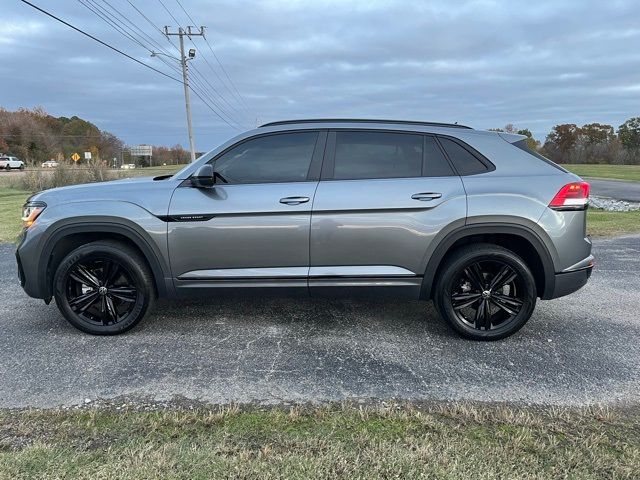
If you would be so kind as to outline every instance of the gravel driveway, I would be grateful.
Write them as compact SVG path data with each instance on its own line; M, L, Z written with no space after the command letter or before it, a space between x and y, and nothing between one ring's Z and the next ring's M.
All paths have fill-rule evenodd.
M293 300L161 302L153 315L130 333L120 337L90 337L66 324L55 307L27 297L17 284L12 245L0 245L0 329L0 407L44 407L82 403L85 399L110 398L122 395L164 400L179 396L216 403L243 402L325 401L351 399L465 400L510 401L545 404L637 403L640 397L640 236L595 241L597 267L588 286L570 297L540 303L529 324L514 337L497 343L475 343L457 338L441 323L430 303Z

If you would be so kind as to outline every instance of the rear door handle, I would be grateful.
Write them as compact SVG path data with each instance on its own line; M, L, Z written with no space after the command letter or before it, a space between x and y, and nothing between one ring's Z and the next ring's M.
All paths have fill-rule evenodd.
M293 196L291 197L287 197L280 199L280 203L290 205L299 205L299 204L308 202L310 200L309 197L301 196Z
M417 193L412 195L411 198L415 200L424 201L428 201L440 198L442 197L442 193L428 192L424 192L422 193Z

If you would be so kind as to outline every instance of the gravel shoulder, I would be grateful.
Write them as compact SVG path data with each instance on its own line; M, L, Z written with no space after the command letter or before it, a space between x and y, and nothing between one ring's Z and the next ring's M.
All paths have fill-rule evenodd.
M230 300L159 303L155 313L130 333L119 337L93 337L80 333L67 324L54 306L26 297L17 283L12 244L0 244L0 281L4 289L0 302L0 407L49 407L82 404L88 399L124 397L169 400L178 396L214 404L239 403L280 404L287 402L312 403L362 399L424 401L469 400L563 405L636 404L640 398L640 321L636 313L640 302L640 235L595 240L596 269L587 287L568 297L540 303L530 322L518 335L497 343L477 343L459 339L443 325L430 303L299 300Z

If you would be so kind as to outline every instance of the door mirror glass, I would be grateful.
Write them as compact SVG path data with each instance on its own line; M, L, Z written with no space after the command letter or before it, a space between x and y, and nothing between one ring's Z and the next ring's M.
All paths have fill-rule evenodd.
M195 174L191 176L191 182L194 187L199 188L209 188L213 187L215 182L213 166L210 164L205 164L198 169Z

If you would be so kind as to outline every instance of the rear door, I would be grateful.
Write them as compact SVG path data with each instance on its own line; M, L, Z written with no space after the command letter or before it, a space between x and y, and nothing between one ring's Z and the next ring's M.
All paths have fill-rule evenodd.
M309 257L310 213L318 181L326 136L326 131L300 131L263 135L245 140L229 149L213 160L214 170L227 180L228 184L218 183L212 188L194 188L187 182L175 190L170 206L168 237L171 266L177 289L250 286L263 287L290 287L306 294Z
M417 298L427 261L426 254L432 240L443 228L452 224L463 225L466 214L466 198L461 179L455 174L443 154L435 137L416 133L368 130L336 130L329 133L322 175L315 197L311 222L311 235L309 283L311 295L350 293L367 290L367 287L385 287L396 294L406 294ZM375 288L379 293L385 289Z

